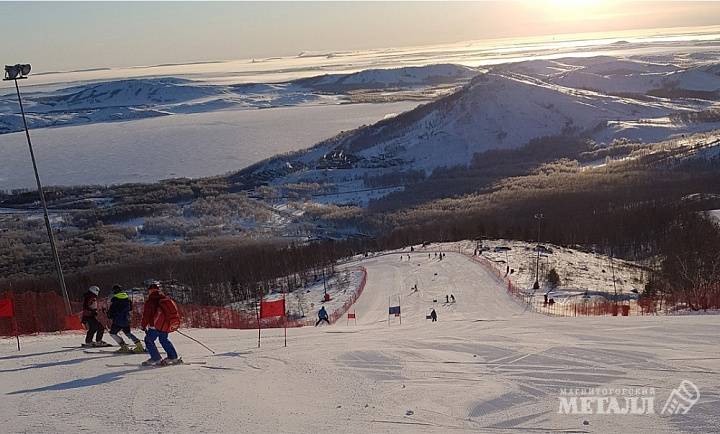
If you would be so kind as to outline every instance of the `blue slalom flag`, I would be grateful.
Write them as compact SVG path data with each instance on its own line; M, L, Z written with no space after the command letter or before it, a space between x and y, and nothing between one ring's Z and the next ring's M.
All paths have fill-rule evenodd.
M399 305L397 306L390 306L389 309L389 315L400 315L400 307Z

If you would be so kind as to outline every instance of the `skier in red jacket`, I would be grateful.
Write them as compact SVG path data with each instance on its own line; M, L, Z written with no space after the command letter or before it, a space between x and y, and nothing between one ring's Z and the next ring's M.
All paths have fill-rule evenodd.
M148 287L148 298L145 303L141 325L142 330L146 332L145 341L146 348L150 355L150 359L142 363L144 366L167 365L182 363L180 358L179 358L175 349L168 337L169 333L178 330L180 323L180 316L177 306L173 300L165 294L161 292L157 283L151 283ZM167 354L167 358L162 359L155 343L158 338L161 345Z

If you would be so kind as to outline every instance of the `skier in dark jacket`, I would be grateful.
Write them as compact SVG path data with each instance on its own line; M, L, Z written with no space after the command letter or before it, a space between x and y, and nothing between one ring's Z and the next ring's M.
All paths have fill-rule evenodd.
M330 324L327 312L324 306L318 311L318 318L319 318L315 325L316 326L317 326L323 321L325 321L329 326Z
M432 308L430 315L430 319L431 317L432 322L436 322L437 320L437 314L435 310L433 309Z
M102 340L104 330L104 326L97 320L97 298L100 291L99 287L92 285L84 295L83 300L82 322L87 328L87 332L85 342L81 345L84 347L100 347L111 346ZM95 337L95 342L93 342L93 337Z
M127 353L143 353L145 350L140 340L130 331L131 323L130 316L132 308L132 302L130 298L120 285L113 285L113 294L107 315L112 323L110 329L109 334L117 343L121 347L116 351ZM120 330L136 345L131 350L119 334Z

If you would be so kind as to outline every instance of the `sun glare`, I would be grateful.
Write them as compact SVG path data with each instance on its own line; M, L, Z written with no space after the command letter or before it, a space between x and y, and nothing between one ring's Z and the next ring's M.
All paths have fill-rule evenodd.
M595 14L607 10L612 2L608 0L548 0L544 2L548 16L555 19L564 20L586 19Z
M597 5L604 2L601 0L548 0L548 3L556 7L571 8L579 8Z

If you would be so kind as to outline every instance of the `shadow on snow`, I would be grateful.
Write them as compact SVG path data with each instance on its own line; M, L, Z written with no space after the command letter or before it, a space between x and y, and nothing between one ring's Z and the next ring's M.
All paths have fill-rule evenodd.
M109 356L102 356L98 357L85 357L79 358L53 362L39 363L22 367L17 368L0 370L0 373L6 373L23 371L33 369L38 369L50 367L66 366L75 365L81 363L85 361L108 357Z
M87 378L82 378L65 382L47 386L31 389L20 390L12 392L9 392L5 395L14 395L38 392L53 391L60 391L94 386L113 382L123 378L125 374L140 371L144 369L139 367L137 368L120 371L107 372L103 374Z
M80 347L76 348L70 349L65 349L54 351L42 352L27 354L19 354L7 356L0 357L0 361L7 360L11 360L30 357L46 355L61 353L74 351L80 349Z

